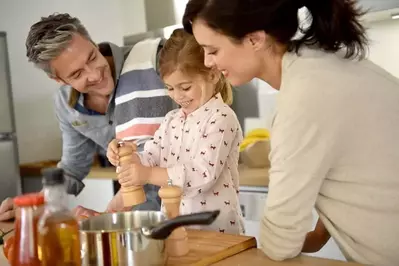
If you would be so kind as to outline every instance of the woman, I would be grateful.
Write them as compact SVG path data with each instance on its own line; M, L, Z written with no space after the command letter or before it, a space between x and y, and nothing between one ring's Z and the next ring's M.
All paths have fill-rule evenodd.
M361 14L351 0L228 0L191 0L187 5L183 19L184 28L193 34L204 49L206 65L220 70L233 85L240 85L256 77L263 80L279 91L276 114L272 128L269 194L261 224L260 237L260 248L273 259L281 260L297 256L304 246L312 246L314 240L325 242L325 234L318 234L325 229L335 240L348 260L377 265L399 265L399 147L397 139L399 135L399 80L364 58L367 50L367 41L365 30L358 20ZM302 36L293 41L298 28L298 10L305 6L312 15L311 25L305 29ZM315 206L320 218L318 225L322 228L307 238L312 222L312 210Z

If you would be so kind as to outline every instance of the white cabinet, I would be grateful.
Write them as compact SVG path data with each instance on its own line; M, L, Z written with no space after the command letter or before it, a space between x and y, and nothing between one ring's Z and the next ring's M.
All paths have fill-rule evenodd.
M83 207L95 210L101 212L105 211L108 204L113 197L114 194L113 183L112 179L103 179L87 178L83 180L85 187L80 194L76 197L72 195L68 195L68 208L72 209L79 205L83 206Z
M263 212L268 190L267 188L249 187L240 187L240 193L239 198L242 211L243 211L246 235L253 236L257 239L259 244L259 236L260 222ZM331 238L328 242L319 252L306 255L325 258L345 261L346 260L342 253L333 239ZM313 228L316 225L318 218L317 212L313 209Z
M267 196L267 188L249 187L240 187L240 191L239 198L242 212L244 217L244 221L245 231L246 235L252 236L256 238L259 244L259 230L260 222L264 207Z
M79 205L91 209L101 212L105 211L108 204L113 197L114 194L113 181L110 177L109 179L103 178L96 178L85 178L83 181L85 187L82 191L77 197L73 195L68 195L67 202L67 207L72 209ZM39 177L25 177L22 179L23 183L23 193L27 193L36 192L42 190L42 178L38 176Z

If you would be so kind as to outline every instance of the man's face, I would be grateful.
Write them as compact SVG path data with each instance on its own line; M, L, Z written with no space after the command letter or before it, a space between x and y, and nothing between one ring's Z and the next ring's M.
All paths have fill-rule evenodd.
M78 34L75 34L66 49L57 57L50 62L50 65L57 81L70 85L79 92L94 95L105 96L109 96L112 92L114 88L114 82L109 64L105 57L100 52L98 48L90 41Z

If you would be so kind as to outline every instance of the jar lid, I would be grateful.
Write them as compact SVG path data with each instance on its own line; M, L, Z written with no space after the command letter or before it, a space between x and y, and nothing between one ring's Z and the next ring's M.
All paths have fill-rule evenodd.
M64 184L65 181L64 172L62 168L46 168L42 170L42 174L43 178L42 182L44 186L49 186L60 185Z
M16 206L23 207L34 206L43 205L44 203L44 195L41 193L27 193L29 194L25 194L15 197L13 201Z

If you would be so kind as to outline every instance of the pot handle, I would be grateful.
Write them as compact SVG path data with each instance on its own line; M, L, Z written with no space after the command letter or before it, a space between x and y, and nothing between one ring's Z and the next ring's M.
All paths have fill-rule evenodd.
M212 224L219 215L221 210L212 211L202 212L186 215L182 215L172 219L163 222L155 227L150 229L146 228L142 228L143 234L150 238L154 239L163 240L167 238L172 232L174 230L179 227L183 226L194 225L207 225Z

